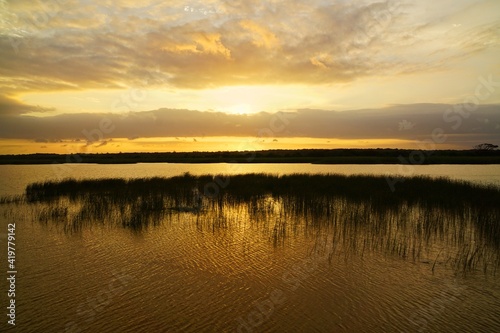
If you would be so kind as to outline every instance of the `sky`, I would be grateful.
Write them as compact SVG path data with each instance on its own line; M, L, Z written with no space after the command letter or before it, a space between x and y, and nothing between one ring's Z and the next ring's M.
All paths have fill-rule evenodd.
M301 0L296 1L212 0L207 1L57 0L50 1L0 0L0 154L156 151L199 151L316 148L355 148L466 149L483 142L500 143L500 0L345 1Z

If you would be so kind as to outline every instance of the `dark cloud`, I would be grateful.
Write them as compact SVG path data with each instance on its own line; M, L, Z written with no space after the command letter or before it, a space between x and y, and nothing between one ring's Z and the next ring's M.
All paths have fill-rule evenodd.
M17 115L26 114L34 112L44 112L53 111L55 108L49 108L37 106L29 105L23 103L13 98L8 97L0 95L0 115Z
M379 109L365 109L338 112L334 111L305 109L294 112L282 112L275 114L262 112L250 115L236 115L214 112L203 112L191 110L169 109L129 113L125 115L111 114L67 114L45 117L22 116L14 117L3 117L0 126L1 138L16 139L44 138L42 142L53 142L57 140L85 140L89 145L95 143L101 146L113 138L184 137L220 136L281 137L302 137L352 139L392 139L425 140L431 139L434 131L439 127L454 142L470 142L481 141L497 143L500 141L500 105L485 105L477 106L470 112L462 105L430 104L413 104L409 105L395 105Z

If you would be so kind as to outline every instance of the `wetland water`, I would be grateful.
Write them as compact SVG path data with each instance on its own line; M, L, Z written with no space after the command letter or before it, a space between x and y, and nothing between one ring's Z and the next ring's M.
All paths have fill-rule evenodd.
M457 202L458 210L410 200L381 208L365 195L375 186L377 195L385 204L392 193L386 183L366 184L367 189L344 196L310 196L312 191L298 191L291 185L289 195L263 185L263 192L253 197L244 190L249 181L223 177L218 180L200 179L175 187L176 195L162 194L160 205L179 210L158 209L159 197L121 191L119 182L108 187L115 189L114 195L108 196L85 189L71 197L62 194L48 200L33 197L31 203L1 204L1 229L6 232L8 223L16 222L17 279L16 283L17 329L23 332L388 332L492 332L500 330L500 282L496 268L498 253L497 242L478 229L476 221L494 218L493 211L467 207ZM60 169L49 166L1 166L3 195L20 195L28 183L72 177L81 179L116 178L171 177L188 171L194 175L205 174L267 172L279 174L336 172L345 174L398 172L398 166L219 165L69 165ZM497 184L500 178L499 166L430 166L426 168L414 167L414 175L448 176L480 183ZM221 191L205 198L200 212L181 210L196 207L192 188L201 188L212 181ZM412 188L404 182L396 184L396 190ZM252 189L263 183L258 179L251 179ZM2 304L7 304L6 294L2 292ZM0 327L8 327L4 319Z

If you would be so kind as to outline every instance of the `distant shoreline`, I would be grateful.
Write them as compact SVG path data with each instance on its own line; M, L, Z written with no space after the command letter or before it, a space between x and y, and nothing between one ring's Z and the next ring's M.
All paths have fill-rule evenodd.
M238 152L234 151L212 152L175 152L141 153L57 154L46 154L0 155L0 165L47 164L78 163L107 164L163 163L186 163L190 164L205 163L243 163L247 164L258 163L295 163L318 164L406 164L421 165L444 164L500 164L500 150L420 150L398 149L304 149L300 150L270 150Z

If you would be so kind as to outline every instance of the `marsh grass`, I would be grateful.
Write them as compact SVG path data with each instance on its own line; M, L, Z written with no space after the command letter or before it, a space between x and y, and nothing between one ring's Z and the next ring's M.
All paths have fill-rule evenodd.
M212 232L229 231L242 223L262 231L274 246L279 247L294 237L329 237L333 251L330 255L367 255L376 252L429 264L434 269L442 265L448 265L458 271L465 273L481 269L486 272L495 272L500 263L500 188L492 186L482 186L443 178L411 177L399 183L396 191L391 191L384 177L361 175L350 176L336 175L312 175L298 174L279 176L267 174L248 174L231 176L229 183L215 194L206 192L206 185L217 180L213 175L196 176L185 174L177 177L163 178L80 180L69 179L58 182L33 183L28 186L23 197L0 200L4 204L23 204L33 207L33 220L46 224L52 223L61 226L65 232L76 233L96 225L128 228L134 232L139 232L173 219L194 220L198 229ZM197 200L194 193L201 193L203 206L195 210Z

